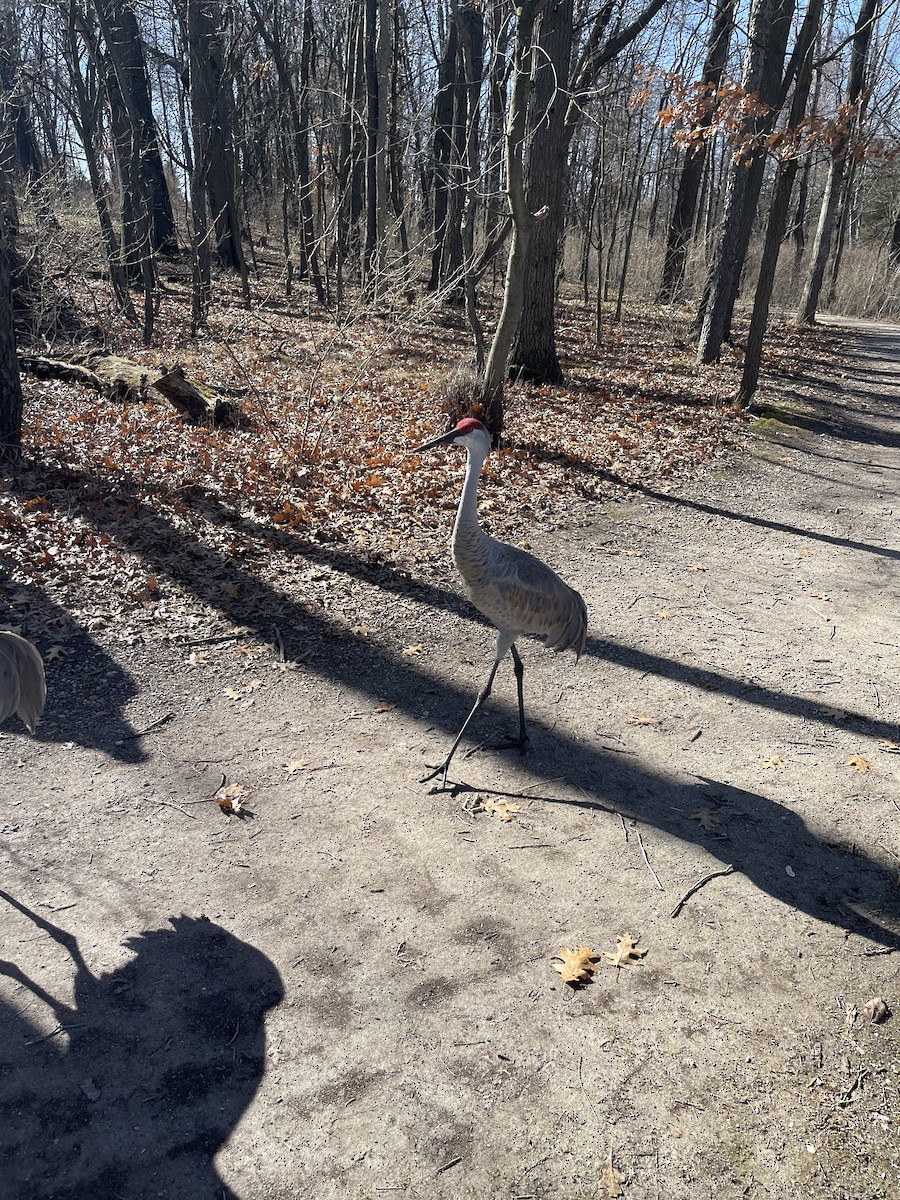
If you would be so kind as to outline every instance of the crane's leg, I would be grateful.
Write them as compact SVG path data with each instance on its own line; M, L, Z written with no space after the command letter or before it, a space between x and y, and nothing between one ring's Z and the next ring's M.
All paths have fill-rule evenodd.
M427 782L442 773L445 782L450 763L459 745L470 722L484 702L490 696L494 679L498 668L507 651L512 647L512 638L500 632L497 639L497 648L493 665L487 679L445 759L419 782ZM520 717L522 724L522 732L524 732L524 715L521 706L521 682L519 679L520 703ZM516 652L514 661L518 659L517 678L521 664Z
M519 717L519 734L518 745L523 755L526 749L528 738L526 730L525 721L523 691L523 681L524 667L515 645L513 643L510 648L514 664L514 671L516 679Z

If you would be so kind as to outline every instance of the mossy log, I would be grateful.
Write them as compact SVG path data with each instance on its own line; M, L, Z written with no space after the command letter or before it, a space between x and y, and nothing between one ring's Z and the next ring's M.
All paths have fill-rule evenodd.
M40 378L56 378L94 388L110 399L120 402L149 401L166 405L192 424L236 424L240 417L240 406L234 401L221 398L208 387L188 380L183 369L178 364L161 374L129 360L101 351L90 351L73 355L69 361L25 354L18 355L20 368Z

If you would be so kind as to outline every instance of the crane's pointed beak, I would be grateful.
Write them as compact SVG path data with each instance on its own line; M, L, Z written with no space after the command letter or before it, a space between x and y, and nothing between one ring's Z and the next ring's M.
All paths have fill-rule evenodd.
M434 438L422 445L414 449L411 453L420 453L435 446L452 443L457 434L456 427Z

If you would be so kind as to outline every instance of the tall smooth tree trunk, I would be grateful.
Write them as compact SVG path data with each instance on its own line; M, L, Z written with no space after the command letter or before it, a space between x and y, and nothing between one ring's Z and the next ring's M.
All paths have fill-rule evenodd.
M694 230L697 207L707 156L707 138L699 139L697 150L684 152L675 204L668 231L662 277L656 301L662 304L671 302L679 292L683 281L689 244ZM711 26L701 81L711 96L715 94L721 83L727 61L737 0L717 0L716 7ZM708 128L714 116L711 109L698 123L700 129Z
M859 107L863 101L866 62L874 24L879 8L879 0L862 0L852 42L850 66L844 102L849 112L844 130L832 146L828 175L810 261L810 268L799 303L796 319L801 324L814 324L831 246L852 136L858 127Z
M93 0L104 44L103 50L92 49L103 75L109 101L113 136L123 195L123 244L130 275L142 277L141 265L148 255L177 251L175 223L159 145L159 136L152 106L150 87L136 15L128 0Z
M746 408L751 402L758 385L764 341L780 248L784 239L794 182L799 166L796 153L780 160L767 225L759 276L757 283L741 381L738 393L738 403ZM795 53L799 62L790 112L787 124L789 131L797 128L807 111L813 71L812 53L821 24L824 0L811 0L798 34Z
M566 197L566 163L569 141L565 134L568 97L559 87L558 80L569 79L573 36L573 0L560 0L542 11L537 42L538 49L529 123L530 139L526 170L526 191L531 211L544 214L535 226L525 269L523 306L511 353L510 374L540 383L561 383L563 377L556 350L554 314L558 282L558 272L565 221Z
M534 224L534 216L528 204L525 185L524 152L534 56L533 41L535 22L549 0L523 0L517 9L512 64L512 82L505 138L505 166L507 199L512 220L512 233L502 307L485 367L483 390L487 425L496 436L503 427L503 396L510 352L523 307L525 271L529 246Z
M237 194L237 167L234 141L233 100L225 43L226 31L221 23L227 15L213 0L187 0L187 30L189 42L190 89L194 138L200 156L195 168L199 170L206 190L215 237L217 255L223 266L240 274L244 287L245 299L249 299L246 264L241 237L241 224Z
M0 462L11 462L19 458L21 451L21 435L23 400L15 340L12 294L11 267L14 247L12 243L16 226L15 205L12 175L14 144L9 126L10 109L8 94L0 90ZM0 20L0 31L5 23ZM5 53L0 47L0 55Z
M745 91L756 95L769 109L763 116L746 118L741 132L753 147L745 152L738 147L740 158L731 166L726 187L725 204L719 235L705 290L706 301L698 342L697 359L701 364L717 361L727 331L738 288L765 165L765 147L758 142L772 129L777 112L776 105L782 82L785 53L793 9L793 0L755 0L750 17L747 54L742 82Z

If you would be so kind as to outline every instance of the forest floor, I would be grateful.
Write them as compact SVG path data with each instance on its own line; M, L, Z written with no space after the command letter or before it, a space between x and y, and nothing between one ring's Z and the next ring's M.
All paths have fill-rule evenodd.
M517 389L509 423L518 440L484 479L482 514L492 531L535 550L586 596L592 629L582 662L523 645L531 743L526 757L490 746L515 723L515 686L505 669L442 788L418 780L445 752L490 664L494 638L463 599L446 548L463 462L460 452L407 453L439 421L427 393L445 351L410 333L379 358L359 358L359 389L330 392L321 377L357 356L351 334L325 358L310 348L307 402L292 410L281 393L250 430L190 430L137 404L119 412L66 386L28 383L27 458L0 499L0 622L33 638L47 658L49 706L35 739L10 720L1 734L3 962L0 966L0 1163L9 1200L389 1198L577 1197L891 1199L900 1195L900 1016L870 1020L870 1000L900 1011L900 649L897 515L900 480L900 330L866 325L782 334L750 424L727 409L739 357L698 374L663 317L635 317L585 368L562 332L573 377L568 392ZM274 329L226 355L223 382L254 381L249 401L301 360L296 342ZM601 954L591 981L573 990L553 968L557 950L579 945ZM212 361L198 350L190 368L208 378Z

